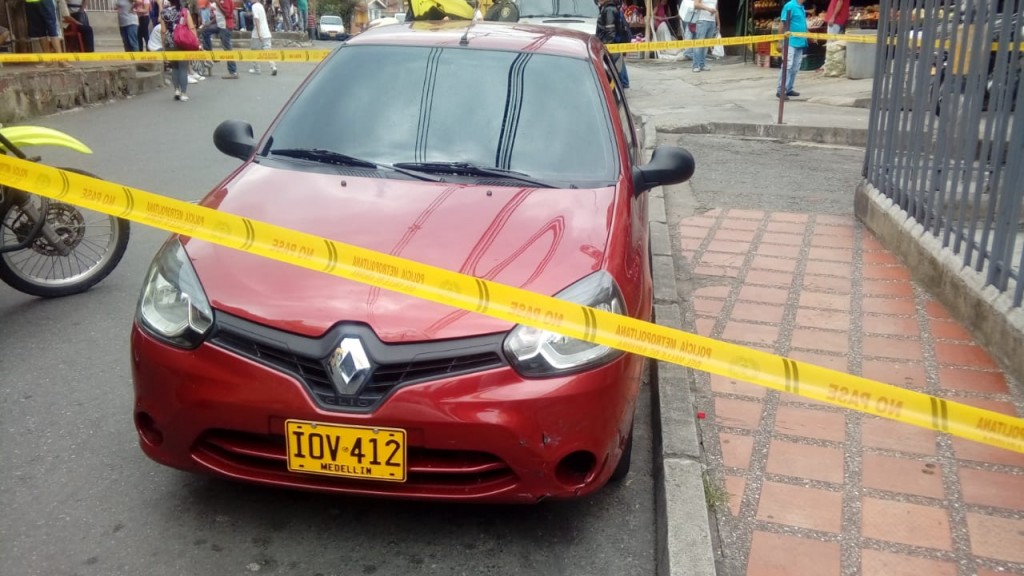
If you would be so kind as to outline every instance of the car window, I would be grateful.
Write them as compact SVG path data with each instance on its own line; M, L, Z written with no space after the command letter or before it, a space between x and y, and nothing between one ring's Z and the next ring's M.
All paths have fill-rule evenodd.
M467 162L482 166L514 170L558 185L601 186L614 182L619 171L608 108L593 67L588 60L543 54L459 48L357 45L340 48L323 66L282 115L272 134L272 148L321 148L379 163L416 162Z
M520 18L558 16L572 16L594 18L599 17L599 7L591 0L516 0L520 13Z
M554 11L555 7L554 0L517 0L517 5L521 18L544 16L549 16L555 13Z
M343 22L340 17L323 16L321 19L321 24L334 25L339 25Z
M592 18L598 18L599 14L599 7L591 0L554 0L556 5L556 14L564 16L578 16Z

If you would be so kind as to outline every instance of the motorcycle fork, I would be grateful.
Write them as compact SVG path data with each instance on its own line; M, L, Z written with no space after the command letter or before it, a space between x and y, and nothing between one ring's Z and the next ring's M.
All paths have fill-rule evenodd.
M62 242L61 238L46 221L45 216L48 207L46 198L42 200L42 215L31 202L31 196L26 192L17 190L0 188L0 199L11 206L18 206L33 224L33 228L23 241L15 244L0 246L0 254L26 249L42 234L43 238L56 249L61 256L67 256L71 250ZM39 162L40 156L28 157L16 146L0 133L0 145L20 159L35 162ZM4 215L7 211L2 211L0 216Z
M33 227L30 233L26 235L24 240L18 243L0 246L0 254L21 250L30 247L40 235L57 250L60 255L65 256L70 253L70 249L64 245L61 238L46 221L37 208L32 204L30 195L21 191L13 191L8 189L3 192L13 196L9 202L11 207L17 206L32 223ZM43 213L46 213L47 201L43 200ZM7 213L4 211L1 215Z

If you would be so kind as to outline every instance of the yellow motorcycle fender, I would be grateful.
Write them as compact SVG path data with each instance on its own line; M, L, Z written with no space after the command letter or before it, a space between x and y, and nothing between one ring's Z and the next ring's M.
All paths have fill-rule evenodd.
M71 136L59 131L44 127L30 126L15 126L13 127L0 128L0 133L18 147L27 146L59 146L68 148L84 154L91 154L92 150L82 142ZM0 151L4 147L0 145Z

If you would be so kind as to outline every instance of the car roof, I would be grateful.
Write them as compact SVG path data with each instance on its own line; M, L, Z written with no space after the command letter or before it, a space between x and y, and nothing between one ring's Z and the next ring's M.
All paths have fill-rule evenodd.
M436 46L461 46L465 36L468 48L530 52L574 57L586 59L600 51L600 43L591 35L561 28L508 23L459 21L423 21L376 27L359 34L349 40L348 45L370 44L377 45Z

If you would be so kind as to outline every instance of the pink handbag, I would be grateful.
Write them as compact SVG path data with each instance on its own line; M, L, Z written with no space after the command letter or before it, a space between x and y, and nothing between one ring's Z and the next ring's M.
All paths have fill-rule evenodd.
M182 17L174 28L172 38L175 46L178 50L189 51L195 51L199 50L199 42L195 33L189 28L187 19L188 17L187 13L183 13Z

